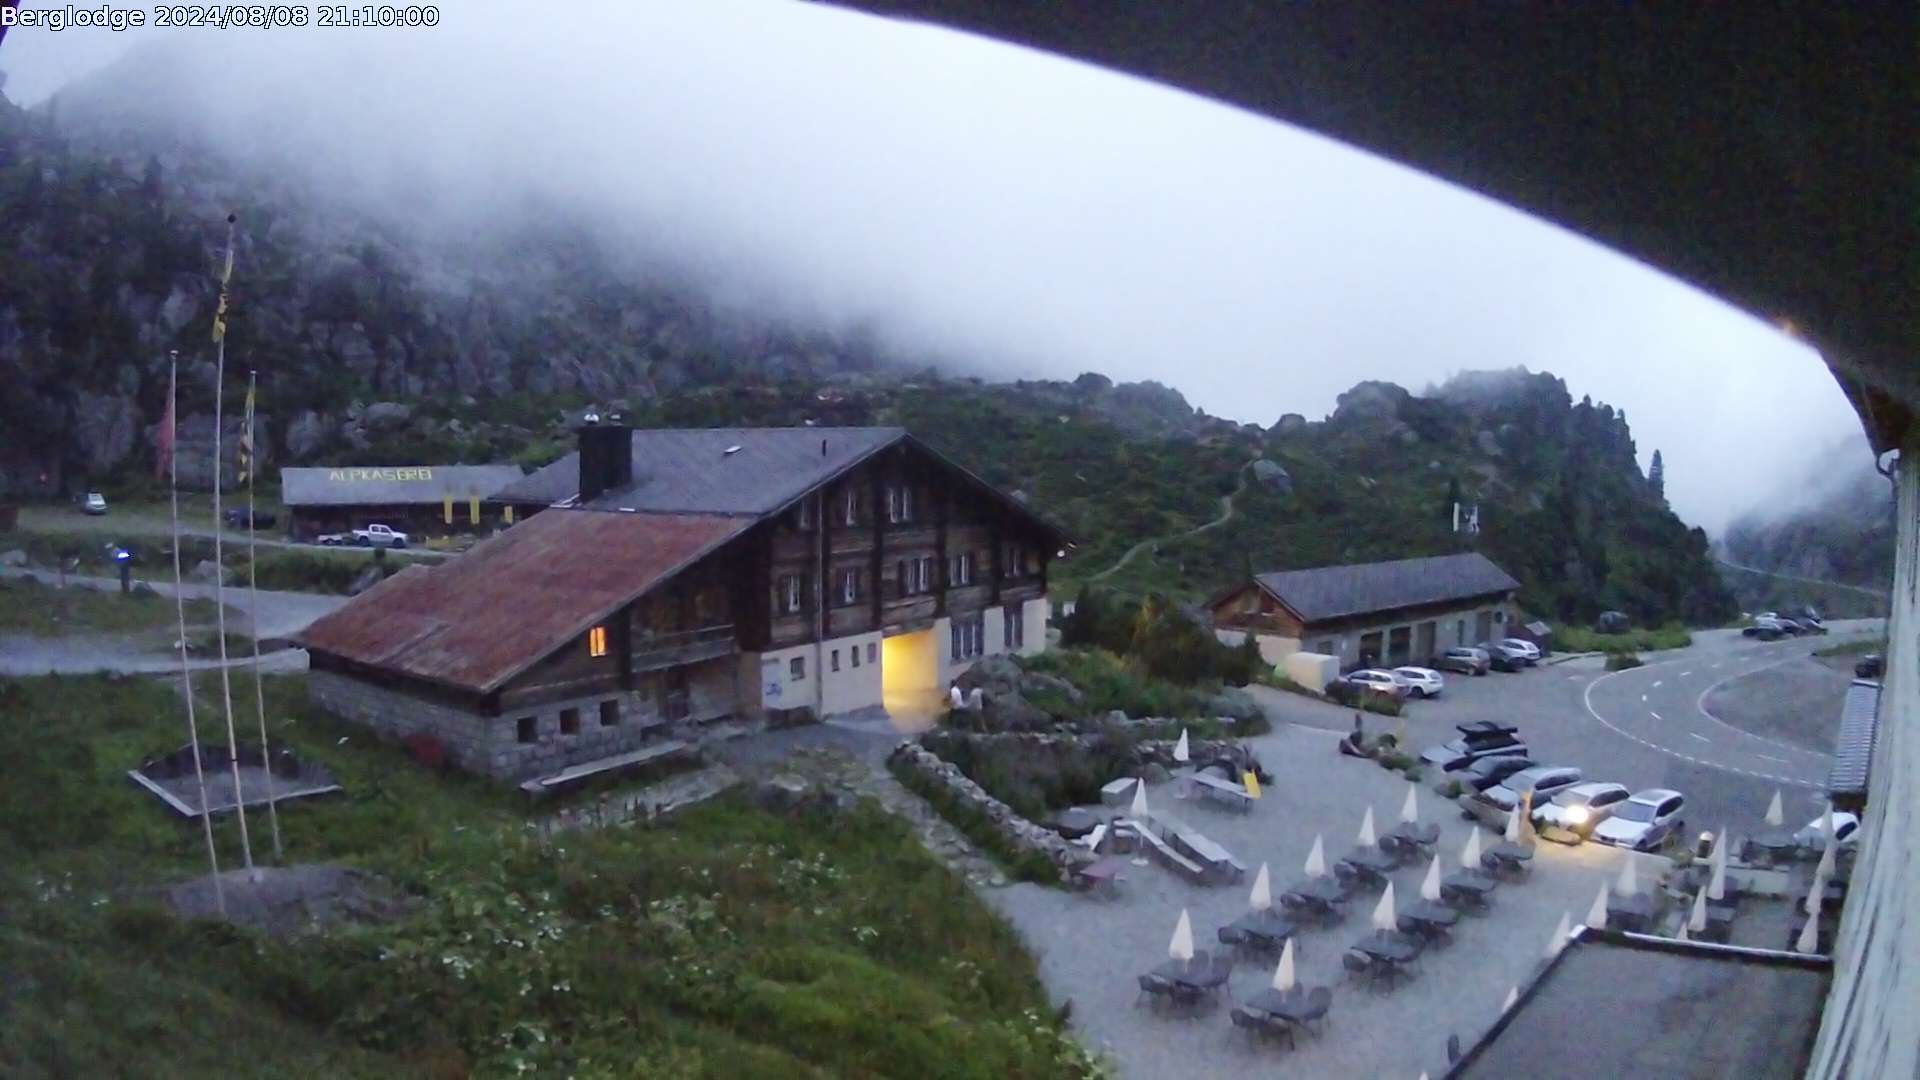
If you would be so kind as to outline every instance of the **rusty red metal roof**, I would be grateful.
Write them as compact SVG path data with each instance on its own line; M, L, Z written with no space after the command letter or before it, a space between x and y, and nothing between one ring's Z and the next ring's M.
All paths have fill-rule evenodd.
M461 556L429 569L416 566L393 576L311 625L299 638L305 647L355 662L454 687L487 693L755 523L752 517L551 510L512 527Z

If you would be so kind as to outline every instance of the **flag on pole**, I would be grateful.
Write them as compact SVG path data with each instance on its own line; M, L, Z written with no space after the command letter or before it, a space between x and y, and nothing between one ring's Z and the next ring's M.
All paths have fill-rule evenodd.
M255 388L251 380L244 404L244 417L243 428L239 438L238 461L238 482L245 483L252 481L254 466Z
M221 277L221 286L213 322L212 337L213 342L218 343L223 341L226 330L226 320L229 304L229 286L234 264L234 254L231 233L232 220L230 216L229 223L230 227L229 240L225 261Z
M156 453L155 466L155 480L164 479L170 471L174 451L176 430L175 410L176 386L175 374L170 372L167 402L155 438Z

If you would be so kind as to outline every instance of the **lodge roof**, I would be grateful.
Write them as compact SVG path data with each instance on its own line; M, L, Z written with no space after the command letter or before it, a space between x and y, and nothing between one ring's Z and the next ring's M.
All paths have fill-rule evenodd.
M633 485L601 495L590 505L603 508L631 508L638 511L755 515L772 513L870 455L906 437L905 429L896 427L638 429L632 430ZM552 505L578 495L579 456L577 451L494 493L495 501Z
M523 474L518 465L357 466L288 468L281 469L282 502L289 507L306 506L440 504L446 497L461 501L473 498L488 498L504 487L520 480Z
M1460 554L1257 574L1256 583L1306 623L1425 605L1471 599L1519 589L1518 582L1479 552Z
M299 639L304 647L351 661L474 692L488 693L752 525L751 517L554 510L533 517L484 542L461 557L430 568L416 566L390 578L309 626Z

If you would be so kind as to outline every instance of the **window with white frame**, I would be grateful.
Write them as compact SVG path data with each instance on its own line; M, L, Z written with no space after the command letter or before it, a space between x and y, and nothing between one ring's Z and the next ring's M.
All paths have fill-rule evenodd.
M809 496L796 505L792 513L792 523L795 528L801 530L809 530L813 527L812 512L812 498Z
M1004 577L1015 578L1025 576L1025 560L1023 548L1017 544L1007 544L1003 546L1002 559L1002 571Z
M913 492L911 486L902 485L890 485L887 489L887 504L888 522L896 524L907 523L913 521Z
M838 584L838 594L841 605L850 605L856 603L860 597L860 572L856 569L847 569L841 571Z
M984 650L984 614L976 614L970 617L955 618L951 624L951 651L952 659L958 661L979 656Z
M805 590L804 585L804 575L787 575L780 578L776 593L776 607L779 612L787 614L799 613L803 610Z
M858 524L858 489L850 485L845 489L842 499L842 516L844 524L850 526Z
M954 586L963 586L971 583L973 576L973 556L970 552L956 555L952 557L950 569L950 584Z

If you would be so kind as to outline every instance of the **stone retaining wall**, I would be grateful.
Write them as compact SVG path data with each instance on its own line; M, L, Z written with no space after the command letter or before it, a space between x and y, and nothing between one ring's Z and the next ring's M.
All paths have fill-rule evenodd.
M900 743L892 755L893 761L942 786L963 803L976 807L1002 836L1018 847L1043 854L1060 871L1063 880L1069 878L1071 868L1093 862L1095 856L1085 848L1070 843L1057 833L1028 820L988 793L954 766L912 741ZM1053 740L1061 736L1018 736Z

